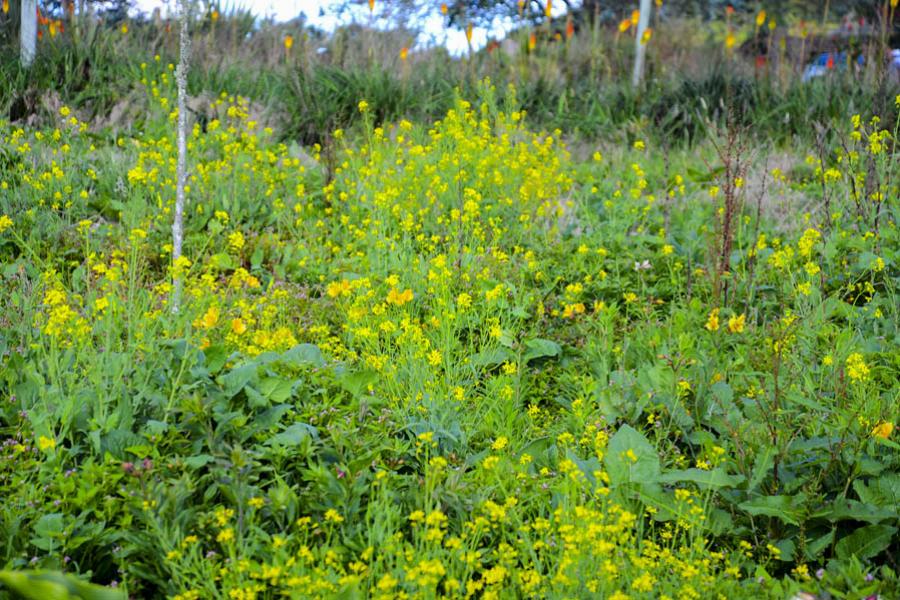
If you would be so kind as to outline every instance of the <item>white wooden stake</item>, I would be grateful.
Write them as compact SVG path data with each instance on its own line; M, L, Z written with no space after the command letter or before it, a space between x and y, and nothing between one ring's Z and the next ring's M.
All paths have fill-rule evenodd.
M180 0L180 54L176 74L178 112L177 129L177 147L178 151L175 212L172 229L173 235L173 262L176 274L174 278L171 307L173 313L178 313L180 306L182 283L177 264L182 254L183 232L183 219L185 200L186 170L186 116L187 74L190 52L190 42L188 26L190 0Z
M633 87L639 87L643 74L646 46L643 42L643 36L648 27L650 20L651 0L641 0L640 5L640 13L636 36L636 47L634 67L632 82Z
M28 68L32 64L36 54L37 24L37 4L36 0L21 0L21 19L20 36L21 52L20 56L22 65Z

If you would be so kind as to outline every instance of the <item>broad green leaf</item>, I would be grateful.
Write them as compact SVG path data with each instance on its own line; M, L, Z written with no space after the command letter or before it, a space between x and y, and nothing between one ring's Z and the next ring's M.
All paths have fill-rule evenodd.
M208 264L213 268L221 270L230 270L235 268L234 260L226 253L218 253L213 255L209 259Z
M896 505L882 507L853 500L835 500L831 507L822 515L832 522L844 520L849 520L862 521L874 524L890 519L895 519L898 515Z
M726 406L732 403L733 399L733 391L730 385L724 381L719 381L711 386L711 391L714 397L720 402Z
M858 479L853 482L853 487L861 501L872 505L889 508L896 510L900 505L900 474L890 474L865 481Z
M862 560L874 557L888 548L897 532L897 528L885 525L869 525L857 529L852 533L839 540L835 546L835 552L838 558L845 559L852 557Z
M123 591L99 586L82 581L71 575L48 571L5 571L0 571L0 587L6 587L19 596L28 600L126 600L127 596Z
M609 441L604 460L607 472L613 485L617 485L629 482L646 483L652 483L658 480L660 473L660 461L656 448L648 441L644 435L628 425L622 425Z
M664 473L658 480L662 483L692 482L703 488L735 487L744 481L744 477L740 475L729 475L724 470L719 468L708 471L696 468L692 468L684 470L675 470Z
M253 363L248 363L239 366L219 377L219 382L223 387L225 392L228 397L233 397L242 391L246 385L256 380L257 374L257 365Z
M808 560L817 560L823 553L834 541L835 533L833 529L827 533L808 543L805 548L806 556Z
M499 347L491 350L487 350L474 354L470 359L470 364L477 368L492 368L500 365L512 359L513 355L507 348Z
M371 384L378 379L378 373L373 370L361 370L342 374L339 378L339 382L342 388L355 397L360 396L367 388Z
M804 517L804 510L800 505L803 498L800 496L791 496L778 495L774 496L766 496L753 499L740 504L739 508L754 516L768 516L777 518L783 522L799 526Z
M307 439L319 436L316 428L305 423L295 423L280 433L273 436L266 442L268 445L285 446L295 446Z
M289 379L283 379L280 377L268 377L259 382L259 391L267 401L267 403L271 403L280 404L291 397L291 391L294 386L294 382Z
M561 347L558 343L545 339L538 338L526 341L524 345L526 349L522 358L526 363L534 359L549 357L556 357L560 355L561 351Z
M214 457L210 455L206 454L199 454L201 455L192 456L183 460L185 464L192 469L198 469L213 461Z
M34 530L37 535L45 537L53 537L62 535L64 528L63 517L62 513L53 513L44 515L35 523Z
M282 355L282 360L292 365L297 366L311 365L318 368L324 367L326 363L320 349L315 345L306 343L297 345L286 352Z
M776 450L770 446L766 446L761 452L757 454L747 487L747 491L753 493L759 486L773 467Z

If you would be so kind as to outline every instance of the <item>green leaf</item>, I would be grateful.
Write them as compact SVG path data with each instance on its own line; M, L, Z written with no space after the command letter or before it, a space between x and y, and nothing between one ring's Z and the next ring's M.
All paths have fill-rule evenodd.
M492 368L502 364L512 359L514 355L506 348L498 347L491 350L486 350L472 355L470 359L470 364L477 368Z
M888 519L893 519L897 517L897 512L894 506L878 506L853 500L835 500L831 508L822 515L832 522L844 520L851 520L862 521L875 524Z
M318 437L318 432L316 428L306 423L295 423L283 431L270 438L266 443L267 445L284 446L295 446L307 439Z
M297 345L292 348L283 354L282 360L295 366L311 365L318 368L325 366L326 362L318 346L306 343Z
M561 355L561 346L555 342L545 339L537 338L526 341L524 345L526 350L522 358L526 363L534 359L540 358L555 357Z
M264 406L270 404L279 404L284 402L291 397L294 380L289 380L277 377L267 377L260 382L258 389L260 398L252 398L251 405Z
M754 516L760 515L773 517L790 524L799 526L804 517L804 512L800 504L805 499L802 495L792 496L777 495L775 496L766 496L753 499L740 504L739 508Z
M253 433L266 430L276 425L285 414L293 408L290 404L277 404L262 412L253 420L248 429Z
M202 351L204 356L205 363L209 373L215 374L222 369L231 354L229 350L222 345L212 345Z
M118 460L124 460L128 459L126 449L131 447L144 445L147 440L143 437L136 434L128 430L116 429L101 436L101 445L102 453L108 453Z
M218 253L210 256L208 263L213 268L221 270L231 270L235 268L234 260L226 253Z
M0 584L11 590L17 595L28 600L126 600L127 596L124 591L99 586L82 581L71 575L48 571L5 571L0 571Z
M239 393L250 383L256 379L257 375L257 365L253 363L248 363L232 369L231 371L219 377L219 383L222 385L227 396L233 397Z
M897 531L896 527L884 525L869 525L857 529L851 534L840 539L835 546L835 551L838 558L845 559L852 557L862 560L872 558L887 549Z
M770 446L766 446L762 452L757 455L754 464L753 470L748 481L747 492L755 492L759 486L773 467L774 463L775 449Z
M64 530L63 516L62 513L50 513L42 516L36 523L34 527L35 533L40 536L47 537L54 537L61 536Z
M184 460L185 465L192 469L198 469L213 461L214 457L210 455L206 454L199 454L201 455L192 456L185 459Z
M861 501L873 505L895 509L900 503L900 474L889 474L864 482L858 479L853 482L853 487Z
M614 436L610 439L604 460L607 472L613 485L617 485L629 482L646 483L656 482L660 474L660 461L656 448L647 440L645 436L627 424L621 426Z
M733 401L733 391L730 385L724 381L719 381L711 386L711 391L714 397L721 403L726 406L731 404Z
M835 533L833 529L827 533L808 543L805 548L806 556L808 560L817 560L824 552L834 541Z
M735 487L744 481L744 477L740 475L728 475L724 470L719 468L708 471L696 468L692 468L684 470L675 470L664 473L658 480L662 483L692 482L703 488Z
M355 397L360 396L368 387L372 383L378 378L378 373L373 370L362 370L346 373L340 376L339 381L341 387Z
M596 486L596 480L595 473L601 470L601 466L598 460L595 456L592 456L587 459L583 460L570 450L566 450L566 457L577 466L591 486Z

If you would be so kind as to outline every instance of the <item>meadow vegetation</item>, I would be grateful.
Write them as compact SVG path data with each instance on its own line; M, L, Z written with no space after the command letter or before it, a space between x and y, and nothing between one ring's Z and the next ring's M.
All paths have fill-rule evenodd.
M896 135L900 98L883 81L861 86L848 75L805 86L708 73L702 83L683 77L636 92L610 85L595 96L582 76L543 85L514 72L461 72L459 81L406 64L304 67L284 57L250 75L235 62L193 71L188 200L183 257L173 262L171 229L176 171L174 67L164 55L114 60L18 121L0 120L0 561L0 584L21 591L56 584L75 597L179 598L680 598L899 598L900 452L894 425L900 422L900 245ZM60 40L28 73L1 65L21 81L2 99L7 110L68 61L77 42ZM119 53L128 33L100 31L90 52ZM122 122L104 121L123 94L129 97ZM184 283L181 310L170 310L173 280ZM762 116L792 103L792 119ZM79 579L53 579L34 570L65 571ZM683 112L653 114L681 101ZM615 94L632 113L615 113ZM108 589L77 587L88 579Z

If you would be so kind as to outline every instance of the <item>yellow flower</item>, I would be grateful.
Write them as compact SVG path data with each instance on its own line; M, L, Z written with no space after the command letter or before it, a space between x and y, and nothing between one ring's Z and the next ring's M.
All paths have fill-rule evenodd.
M500 451L507 447L508 443L508 438L505 436L500 436L492 443L492 449L496 451Z
M394 577L390 574L385 574L378 582L376 586L379 591L385 592L389 592L395 588L400 581Z
M368 102L365 100L361 100L358 104L358 109L360 113L364 113L368 111L369 106Z
M413 300L413 293L411 289L407 289L401 292L396 288L392 288L389 292L386 300L388 304L392 304L397 306L401 306Z
M744 331L745 323L745 314L742 314L738 316L733 316L729 318L728 325L729 331L732 333L740 333Z
M873 428L872 432L872 436L883 439L888 439L892 433L895 425L891 422L883 421Z
M334 509L328 509L325 514L325 518L326 522L339 523L343 522L344 518L339 512Z
M714 307L709 314L707 322L705 326L706 329L712 332L718 331L719 327L719 309Z
M0 215L0 235L8 228L12 227L13 223L12 219L9 216L4 214L5 215Z
M49 438L45 436L40 436L38 440L38 446L41 451L45 451L50 450L55 448L56 442L54 438Z
M231 326L232 332L237 335L241 335L246 332L247 328L246 324L239 318L235 318L231 320Z
M326 289L326 292L329 297L333 298L350 294L350 282L345 279L343 280L329 283Z
M853 381L865 381L869 376L870 371L864 360L862 355L859 353L852 353L847 357L845 365L848 377Z
M244 237L240 231L235 231L229 235L228 240L229 247L234 251L238 252L244 247L245 243Z
M262 508L265 504L265 500L261 497L254 497L248 500L248 504L252 507L256 509Z
M234 538L234 533L233 528L229 527L220 531L216 538L217 542L222 543L226 543L232 541Z
M288 51L292 48L294 40L292 35L285 35L283 42L285 49Z
M442 361L442 353L437 349L433 349L428 355L427 360L430 365L436 367L440 365Z
M198 322L197 326L203 329L211 329L217 325L220 314L219 308L215 306L211 306L201 318Z
M98 297L94 302L94 308L95 312L102 313L106 311L109 306L109 301L108 297L104 296L102 297Z
M757 28L761 27L765 24L767 15L765 10L760 10L756 17L756 26Z

